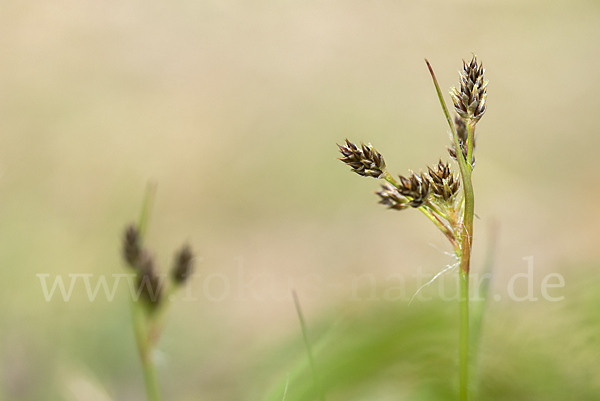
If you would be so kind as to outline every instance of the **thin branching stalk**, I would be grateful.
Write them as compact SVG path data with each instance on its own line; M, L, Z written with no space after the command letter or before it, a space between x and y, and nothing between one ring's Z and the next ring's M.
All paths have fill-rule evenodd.
M452 230L445 225L440 219L440 218L426 208L424 207L417 208L431 221L440 229L453 245L456 245L455 239ZM387 170L384 170L382 178L398 189L400 185L397 180L396 181ZM443 214L433 205L428 202L428 207L434 211L439 214ZM407 196L407 200L412 200L412 198Z

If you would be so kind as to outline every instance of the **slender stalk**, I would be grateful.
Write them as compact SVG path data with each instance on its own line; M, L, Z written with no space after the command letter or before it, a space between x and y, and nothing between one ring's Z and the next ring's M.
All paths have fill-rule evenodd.
M462 252L460 268L460 273L461 277L460 284L461 288L460 307L460 401L468 401L469 359L469 283L470 263L473 234L474 202L474 193L471 178L471 163L468 163L465 170L460 172L463 177L464 198L465 202L462 239ZM467 151L467 160L472 160L473 145L475 124L470 121L467 125L468 130ZM459 147L457 153L462 156L462 152Z
M399 187L399 183L394 179L388 171L384 171L382 178L397 188Z
M149 342L152 347L156 345L164 328L167 315L170 308L171 302L165 302L158 305L157 309L153 311L152 321L150 323L147 336ZM168 300L174 297L176 290L175 285L170 285L165 293L164 298Z
M132 320L132 324L134 329L136 341L142 366L144 379L148 401L161 401L157 375L152 355L154 340L150 338L150 330L147 313L143 304L133 299L131 300ZM149 183L147 187L142 206L138 227L140 238L140 247L143 242L148 227L151 211L153 206L156 188L155 184Z
M458 246L452 230L447 227L436 215L432 213L425 207L421 206L421 207L417 208L436 225L443 233L455 248Z
M459 358L460 358L459 377L459 400L464 401L468 400L469 358L469 274L461 270L459 273L460 299L459 297L460 321Z
M459 343L459 395L461 401L468 401L469 377L469 276L473 229L474 207L474 193L471 178L472 165L466 161L472 159L475 125L475 121L468 121L467 159L465 159L458 136L431 65L425 60L433 80L440 103L449 126L451 130L462 180L464 195L464 212L460 242L461 251L459 277L460 294L459 303L460 326Z
M293 290L292 293L303 336L304 341L308 356L309 362L310 367L317 392L321 401L325 401L324 393L322 388L317 374L313 357L312 350L309 339L304 318L302 312L297 294L295 290Z
M145 194L143 199L142 208L140 213L140 217L138 223L138 230L140 238L140 245L142 244L149 224L150 218L150 214L153 207L156 191L156 184L150 181L147 185Z
M468 137L467 142L467 159L469 162L467 163L470 173L472 170L472 165L474 146L474 138L475 126L475 122L471 121L467 124Z
M453 233L451 229L446 226L435 214L431 212L425 207L421 205L418 209L440 229L452 244L456 247L457 245L456 240ZM394 179L388 171L384 171L381 178L383 179L397 188L399 187L399 183ZM439 209L429 202L427 205L432 209L433 209L441 215L443 214ZM413 199L409 197L405 197L409 200Z
M142 363L143 373L147 396L149 401L161 401L157 375L152 356L152 345L148 339L147 324L145 313L143 306L132 300L132 317L136 340L137 344L141 363Z

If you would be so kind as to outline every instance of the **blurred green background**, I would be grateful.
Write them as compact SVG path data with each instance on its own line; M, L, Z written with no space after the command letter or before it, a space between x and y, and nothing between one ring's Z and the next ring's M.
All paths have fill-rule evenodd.
M157 359L165 400L281 400L289 372L288 401L315 399L290 290L295 286L301 299L328 400L453 400L456 393L457 303L439 301L439 287L452 294L452 273L423 291L434 300L406 305L417 288L416 272L433 275L451 263L444 237L416 211L394 212L376 204L377 181L359 178L337 160L337 144L346 139L370 142L385 156L390 171L403 174L447 158L448 133L423 57L430 59L444 91L456 84L461 61L475 51L488 70L488 110L478 127L477 169L475 173L476 213L474 270L481 272L491 220L500 226L493 282L486 314L476 373L480 400L600 400L599 184L600 104L600 2L596 1L282 1L58 1L3 1L0 6L0 399L89 401L144 400L143 385L130 323L127 287L120 285L112 303L101 293L90 303L80 277L67 303L58 295L46 302L38 274L48 274L49 285L59 275L94 274L93 279L125 272L120 256L120 239L125 225L137 218L146 182L151 179L159 185L148 241L166 272L175 249L188 240L202 258L189 290L196 300L175 299ZM513 274L526 272L529 256L534 256L534 291L538 302L514 302L507 295L507 285ZM561 302L547 302L540 294L541 281L548 273L561 273L567 285L550 290ZM392 303L386 296L399 282L389 279L393 273L405 278L405 297ZM517 290L521 297L527 290L523 279Z

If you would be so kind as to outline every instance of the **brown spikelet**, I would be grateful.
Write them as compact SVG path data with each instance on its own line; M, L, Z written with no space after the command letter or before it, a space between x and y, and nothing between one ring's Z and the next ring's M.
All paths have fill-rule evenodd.
M123 256L128 265L133 268L137 268L138 266L141 252L139 231L135 225L131 224L126 228L123 240Z
M408 205L416 208L421 206L426 201L429 194L429 182L426 178L422 178L421 174L417 174L410 170L409 178L399 175L400 183L398 188L398 192L405 197L409 199Z
M463 61L463 69L460 73L460 88L453 87L450 93L452 97L456 112L463 118L472 120L476 122L482 117L486 110L486 99L487 95L486 91L488 82L484 77L485 70L482 64L478 64L476 56L474 54L470 63Z
M190 246L186 244L182 248L175 256L175 263L171 271L171 275L173 282L179 285L183 284L189 277L193 269L193 260L194 256Z
M398 192L397 188L387 182L382 185L382 189L375 193L381 198L379 203L387 206L392 209L403 210L409 207L409 201L403 196Z
M428 167L429 173L429 180L431 184L431 192L438 198L448 202L452 200L458 192L460 185L458 180L454 175L451 170L449 163L445 164L440 158L439 163L434 168Z
M380 178L383 174L386 167L385 162L381 154L374 149L370 144L366 145L361 143L360 147L346 139L346 145L338 145L342 157L338 159L350 166L354 172L362 176L377 178Z
M144 251L140 257L140 272L137 277L138 290L140 293L140 299L152 308L156 308L162 300L162 283L160 278L156 272L152 256Z

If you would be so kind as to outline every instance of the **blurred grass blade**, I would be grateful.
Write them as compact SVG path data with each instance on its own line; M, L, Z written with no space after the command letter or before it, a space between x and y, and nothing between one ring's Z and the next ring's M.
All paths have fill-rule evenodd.
M311 371L312 373L315 387L321 401L325 401L324 393L317 374L312 351L310 341L308 337L308 333L298 297L296 291L292 289L292 293L296 309L302 332L303 338L307 353Z
M289 382L289 371L287 374L285 387L283 396L282 401L286 401L285 400L287 393Z
M140 242L143 243L149 224L150 217L154 202L156 193L156 189L157 185L152 181L147 184L142 204L142 207L138 224L138 229L140 237Z

